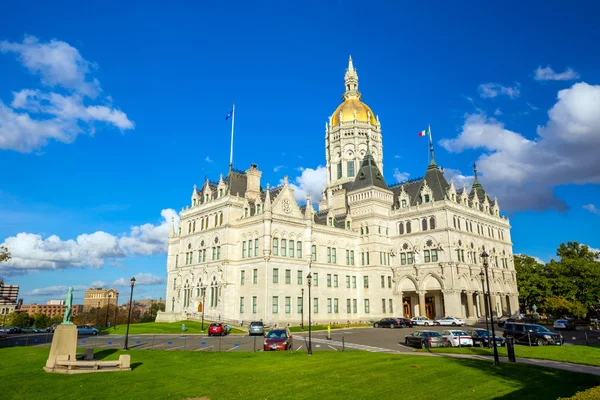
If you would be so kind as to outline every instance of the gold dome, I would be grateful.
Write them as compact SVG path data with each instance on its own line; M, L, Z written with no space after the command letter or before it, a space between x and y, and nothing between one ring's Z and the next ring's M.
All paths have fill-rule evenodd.
M373 112L368 106L356 98L349 98L339 105L332 116L331 125L334 126L339 125L340 121L340 111L341 113L341 122L352 122L355 120L361 122L369 122L374 125L376 125L376 120Z

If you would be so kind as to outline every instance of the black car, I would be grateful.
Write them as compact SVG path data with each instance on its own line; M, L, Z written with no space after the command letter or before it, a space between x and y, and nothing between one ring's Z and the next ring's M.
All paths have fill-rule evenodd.
M440 333L432 331L417 331L409 335L405 336L405 340L404 344L407 346L411 346L419 348L444 347L448 347L448 342L447 338L443 337Z
M490 339L492 335L491 331L488 331L484 329L475 329L465 331L472 337L473 341L473 347L488 347L488 342L492 343ZM504 338L500 337L496 337L496 346L504 346L505 342Z
M499 327L503 327L507 322L516 322L518 321L514 318L507 318L503 319L499 319L497 322L497 324Z
M376 328L382 327L380 328L387 327L392 328L403 327L403 324L395 318L384 318L378 321L377 321L372 325Z
M399 318L395 318L405 326L403 327L413 327L413 322L408 318L401 317Z
M557 345L563 345L564 340L561 334L549 331L548 329L540 325L511 322L506 322L503 333L504 338L513 337L516 343L529 344L534 344L539 346L556 344Z

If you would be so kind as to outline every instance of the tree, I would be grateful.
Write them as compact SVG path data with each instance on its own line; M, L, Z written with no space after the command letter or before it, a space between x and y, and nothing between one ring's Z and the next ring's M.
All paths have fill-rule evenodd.
M14 312L8 315L11 316L11 321L10 325L20 327L28 327L32 326L33 318L28 315L28 313L24 312Z
M7 248L4 246L0 246L0 263L3 262L7 261L11 258Z
M514 261L516 273L517 285L519 292L519 301L523 312L531 309L533 305L541 306L546 298L551 295L551 285L547 276L546 266L538 262L532 257L525 255L514 255Z
M571 301L566 299L562 297L551 297L545 300L544 307L546 312L551 314L556 317L561 317L564 315L568 315L577 317L582 318L586 316L588 310L583 304L578 301Z
M35 328L42 329L46 328L51 325L50 324L50 319L47 315L43 314L36 314L33 316L34 320L33 325Z
M51 318L49 322L49 326L56 324L58 324L62 323L64 316L62 315L55 315L55 316Z

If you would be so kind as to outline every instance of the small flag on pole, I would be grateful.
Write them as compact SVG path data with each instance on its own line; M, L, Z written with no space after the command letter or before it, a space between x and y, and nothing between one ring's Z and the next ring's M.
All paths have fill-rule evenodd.
M227 120L232 117L233 113L233 110L231 111L227 114L226 119Z
M420 132L419 133L418 135L419 137L428 136L430 135L430 132L429 128Z

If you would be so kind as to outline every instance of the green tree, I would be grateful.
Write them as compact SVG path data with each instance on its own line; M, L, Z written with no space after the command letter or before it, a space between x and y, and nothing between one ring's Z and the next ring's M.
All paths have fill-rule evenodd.
M3 262L7 261L11 258L7 248L4 246L0 246L0 263Z
M8 316L12 316L10 325L20 327L28 327L32 326L33 318L28 315L28 313L24 312L13 312Z
M49 326L54 324L58 324L62 323L64 315L56 315L55 316L51 318L49 322Z
M582 318L586 316L588 310L581 302L577 301L571 301L566 299L562 297L551 297L546 300L544 304L544 308L546 312L551 314L555 317L561 317L564 315L568 315L577 317Z
M33 316L34 320L33 325L35 328L42 329L47 328L50 324L50 319L47 315L43 314L36 314Z
M533 305L541 306L546 298L551 295L551 285L547 276L546 266L538 262L532 257L525 255L515 255L514 260L516 273L517 285L519 292L519 297L520 307L522 311L530 310Z

